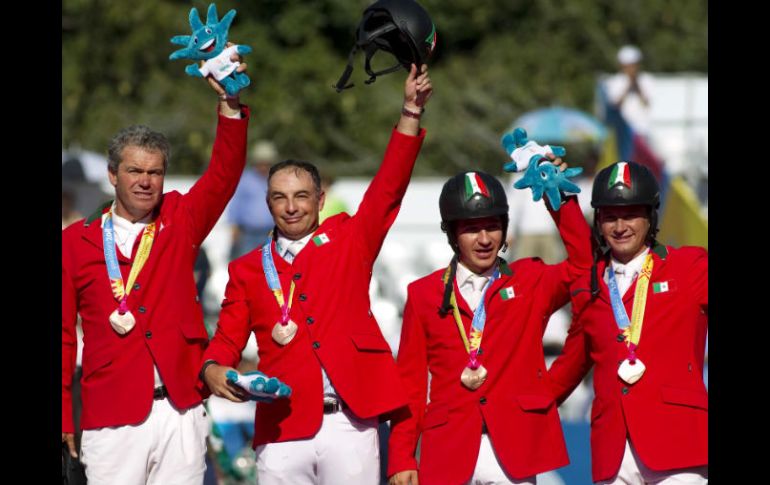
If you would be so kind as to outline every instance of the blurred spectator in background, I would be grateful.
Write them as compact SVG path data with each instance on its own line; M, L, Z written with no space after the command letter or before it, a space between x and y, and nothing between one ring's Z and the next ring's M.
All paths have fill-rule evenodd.
M641 72L640 65L643 57L640 49L632 45L625 45L618 51L617 58L621 71L606 80L606 92L610 102L614 104L621 112L624 118L637 133L646 138L650 132L650 118L651 94L653 90L652 78L649 74Z
M62 189L62 230L74 222L84 217L78 212L75 208L75 195L71 190Z
M325 171L321 174L321 189L326 194L325 203L319 214L319 223L323 223L324 219L343 212L348 212L348 208L346 202L332 191L332 187L336 179L329 169Z
M230 255L231 260L235 259L260 246L266 241L268 232L273 228L274 223L266 202L267 186L267 177L271 165L277 161L278 156L276 148L272 142L265 140L260 140L253 146L250 156L250 163L243 173L235 193L228 208L228 219L232 226L232 239Z

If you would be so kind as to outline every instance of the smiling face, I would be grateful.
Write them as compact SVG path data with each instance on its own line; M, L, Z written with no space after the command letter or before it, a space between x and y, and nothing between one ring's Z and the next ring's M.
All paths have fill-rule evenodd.
M503 244L503 224L500 217L487 217L475 219L467 219L458 221L455 228L457 243L459 250L459 259L465 266L476 274L480 274L491 268L497 260L497 254Z
M325 193L317 189L310 174L307 171L291 166L277 171L269 178L267 200L269 209L279 230L283 235L292 240L298 240L311 233L318 227L319 212L323 207L325 199Z
M128 144L123 150L116 172L108 171L110 183L115 187L116 195L116 213L120 216L135 222L149 215L158 204L162 195L165 174L163 153L156 150L149 150Z
M610 247L613 256L624 265L643 252L646 247L646 238L651 226L647 207L642 205L631 205L633 206L601 207L598 212L598 223L601 234Z

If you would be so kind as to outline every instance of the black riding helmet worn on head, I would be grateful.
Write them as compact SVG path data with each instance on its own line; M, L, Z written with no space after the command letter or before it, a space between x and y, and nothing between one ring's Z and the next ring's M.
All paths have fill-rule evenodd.
M621 161L613 164L598 173L593 184L591 205L595 210L595 228L598 228L598 211L601 207L642 205L649 207L650 219L650 230L647 238L651 244L657 232L657 210L660 205L660 191L658 183L654 176L647 167L632 161Z
M454 226L455 221L488 217L501 217L503 234L507 233L509 207L505 191L501 183L493 176L484 172L477 171L460 173L451 178L444 184L439 200L439 205L442 222L440 227L447 235L448 241L455 253L459 253Z
M596 175L593 186L591 204L594 209L594 220L593 235L597 242L594 266L592 273L592 293L598 293L598 276L596 272L596 262L608 249L600 231L599 212L602 207L635 206L647 206L649 213L650 227L646 239L651 246L656 243L655 238L658 231L658 217L657 210L660 205L660 190L658 182L650 170L643 165L630 161L617 162L602 170Z
M370 77L365 83L369 84L375 81L377 76L393 72L403 67L408 71L412 63L419 67L427 62L436 45L436 34L434 25L425 9L413 0L379 0L366 9L357 29L356 42L348 57L348 63L342 75L335 86L338 93L354 84L346 84L353 70L353 59L358 49L365 50L365 69ZM370 63L372 56L380 49L389 52L395 56L398 62L395 66L376 72L372 71Z

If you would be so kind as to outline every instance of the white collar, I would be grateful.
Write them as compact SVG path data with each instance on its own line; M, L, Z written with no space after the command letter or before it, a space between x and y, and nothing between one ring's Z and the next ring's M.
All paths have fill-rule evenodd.
M458 261L457 269L456 274L456 281L459 287L468 282L474 277L482 277L488 280L494 273L497 263L495 260L495 264L480 275L475 273L466 267L462 262Z
M628 277L632 277L640 273L645 259L651 248L646 247L646 249L626 264L621 263L618 260L611 256L611 264L613 271L617 273L619 268L623 274Z
M276 248L280 256L284 258L290 247L295 258L309 241L313 234L312 232L301 239L293 240L286 237L277 230Z

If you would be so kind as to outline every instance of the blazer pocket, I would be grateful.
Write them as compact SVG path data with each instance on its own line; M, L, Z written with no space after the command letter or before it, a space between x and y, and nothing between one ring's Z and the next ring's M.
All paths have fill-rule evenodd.
M351 334L351 338L355 346L359 351L380 352L391 352L390 347L381 335L367 334Z
M429 407L423 420L423 430L437 427L446 424L448 420L449 411L446 405Z
M82 374L84 380L98 370L109 365L113 360L115 356L112 347L104 346L91 353L84 354L82 360Z
M661 389L661 395L663 402L674 405L680 405L708 410L708 395L706 391L702 391L663 386Z
M540 412L548 410L554 402L553 396L541 395L529 394L531 395L518 395L516 398L522 410L529 412Z

